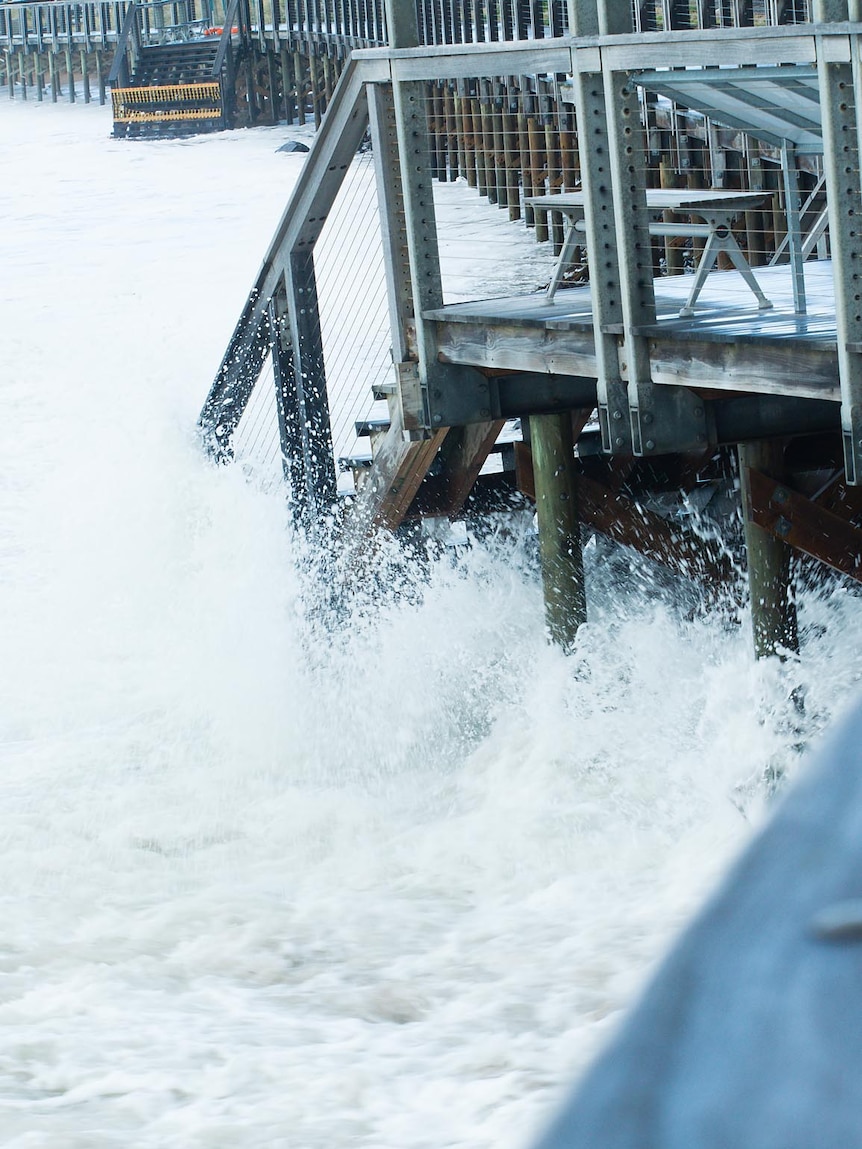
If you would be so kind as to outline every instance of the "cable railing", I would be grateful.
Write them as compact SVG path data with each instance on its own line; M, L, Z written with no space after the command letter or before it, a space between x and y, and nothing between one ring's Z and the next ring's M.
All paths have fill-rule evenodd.
M568 7L565 0L416 0L420 41L426 45L508 42L554 38L569 34ZM383 0L243 0L241 22L258 38L276 37L319 46L328 45L346 52L356 48L386 45L387 33ZM42 50L43 46L67 42L108 45L119 40L127 5L124 1L75 3L58 0L0 3L0 47ZM811 19L811 0L645 0L634 8L637 31L660 31L801 24ZM220 18L212 0L147 0L142 18L146 36L168 27L182 27L200 21L217 26Z

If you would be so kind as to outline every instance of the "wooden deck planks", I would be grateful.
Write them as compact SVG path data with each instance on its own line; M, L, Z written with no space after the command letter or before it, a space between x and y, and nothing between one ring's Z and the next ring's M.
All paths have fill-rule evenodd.
M834 284L828 260L805 265L810 308L805 316L794 313L789 267L758 268L766 294L776 303L774 309L763 313L750 305L737 272L711 272L694 317L679 319L679 305L688 295L689 276L675 276L656 280L657 322L641 332L649 338L653 382L661 384L839 400ZM544 293L448 305L425 314L437 323L440 356L447 362L469 364L487 369L534 371L595 377L597 370L589 287L561 290L553 304L547 302Z

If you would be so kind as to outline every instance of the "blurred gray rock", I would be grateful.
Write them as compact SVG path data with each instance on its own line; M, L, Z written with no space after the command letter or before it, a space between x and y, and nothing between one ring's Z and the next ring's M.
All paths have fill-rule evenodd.
M787 796L771 823L746 852L715 897L678 943L612 1044L584 1079L537 1149L857 1149L862 1146L862 712L857 710L838 732L806 779Z

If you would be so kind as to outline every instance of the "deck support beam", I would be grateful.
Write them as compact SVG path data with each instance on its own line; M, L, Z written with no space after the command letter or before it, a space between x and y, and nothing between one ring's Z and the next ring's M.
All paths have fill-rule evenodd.
M298 487L294 485L293 494L300 516L312 521L321 517L333 503L337 494L336 479L313 252L307 251L290 253L285 270L285 285L290 326L292 369L303 462L303 483Z
M779 440L746 442L738 445L743 517L751 607L754 652L757 659L799 651L796 609L790 582L790 548L779 538L759 524L756 503L752 490L752 472L764 474L780 481L783 477L783 442Z
M282 287L271 299L268 310L269 337L272 360L276 410L281 451L283 473L290 492L290 502L296 521L301 521L302 496L306 488L306 481L300 411L294 378L292 344L289 315L285 293Z
M487 380L468 366L446 364L439 360L435 324L425 317L426 312L442 306L443 296L434 201L425 81L393 79L392 87L393 109L399 161L402 221L398 222L407 250L414 330L416 370L400 374L399 385L406 384L405 409L424 410L424 427L416 433L427 435L454 424L465 422L464 411L478 407L484 420L491 417ZM415 6L411 0L387 0L386 9L391 48L412 48L418 46L419 36ZM401 268L387 270L388 282L397 284L404 274ZM383 247L387 261L398 258L391 242ZM402 337L399 331L396 346Z
M607 453L631 453L631 432L629 423L627 390L620 371L617 337L610 330L622 327L623 315L619 285L613 270L618 264L617 237L611 181L607 112L601 74L601 60L598 52L585 53L575 50L573 54L573 82L576 95L577 129L580 142L581 176L588 206L585 216L587 250L594 253L590 275L597 378L597 401L603 448ZM596 35L599 30L599 16L595 0L569 0L570 23L575 35Z
M859 177L861 123L856 98L857 86L862 80L858 37L851 36L850 62L830 61L827 40L816 37L824 147L824 174L826 178L830 244L835 282L842 287L835 294L838 363L842 402L841 415L846 474L848 482L854 485L862 483L862 236L859 221L862 216L862 193ZM848 0L816 0L815 21L848 20Z
M540 556L547 628L551 640L565 650L572 649L579 627L586 621L586 600L577 493L577 479L571 413L531 416L529 420L538 524Z
M581 140L582 178L587 197L585 220L589 252L598 381L598 409L604 449L614 453L628 453L648 457L676 451L705 450L708 440L704 403L684 387L657 388L652 378L649 345L641 331L656 322L650 219L646 203L645 173L647 166L637 90L626 71L612 69L602 49L586 48L573 51L574 77ZM572 0L575 29L605 35L632 32L631 8L624 0Z

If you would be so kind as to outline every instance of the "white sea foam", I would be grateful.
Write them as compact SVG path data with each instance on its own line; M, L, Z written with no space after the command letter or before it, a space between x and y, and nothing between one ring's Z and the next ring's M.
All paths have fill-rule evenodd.
M693 612L638 572L628 580L590 559L592 617L571 660L545 646L536 574L514 542L408 569L393 558L376 608L356 593L343 609L322 618L279 495L255 490L236 468L214 468L199 455L193 422L302 158L274 153L289 129L261 129L178 143L111 142L106 109L1 103L7 178L0 188L5 263L0 283L0 484L2 927L0 938L0 1141L16 1149L130 1146L430 1149L522 1146L600 1043L663 949L762 815L760 776L769 765L796 770L795 742L816 734L850 698L862 667L859 600L845 590L807 594L801 607L806 647L799 667L751 666L745 629L727 612ZM785 701L797 680L807 689L803 718Z

